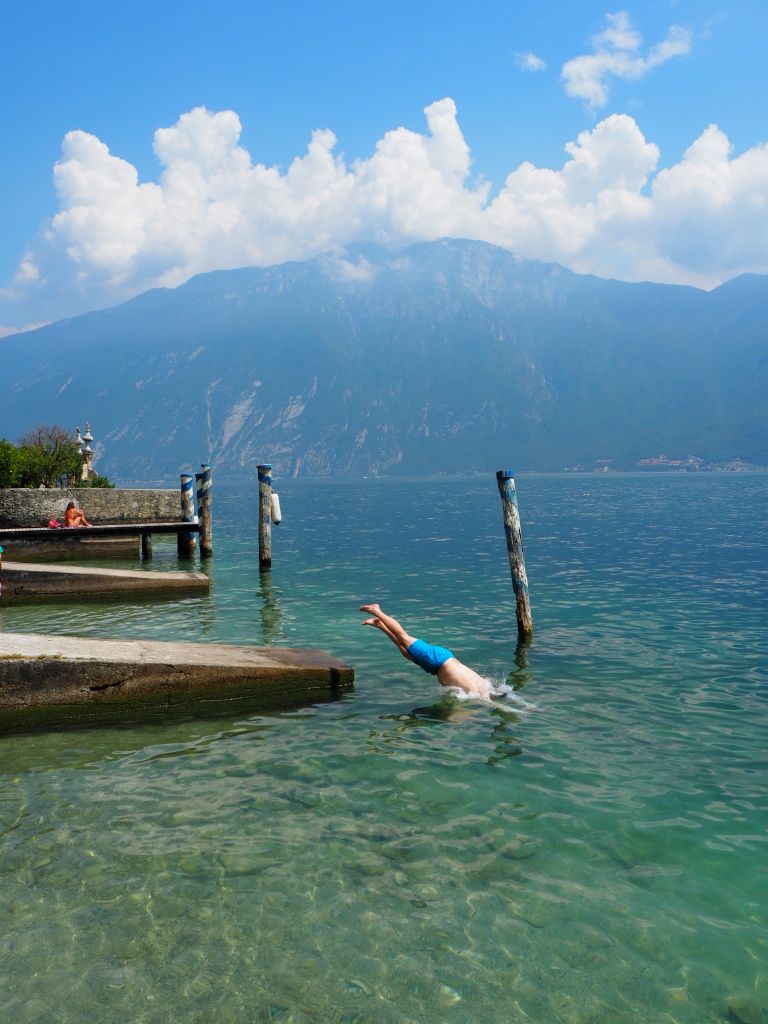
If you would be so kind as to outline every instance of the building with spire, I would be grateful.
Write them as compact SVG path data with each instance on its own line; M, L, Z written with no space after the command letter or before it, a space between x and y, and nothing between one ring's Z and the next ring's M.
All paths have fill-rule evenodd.
M91 443L93 440L90 427L90 423L86 421L86 427L85 434L81 434L79 426L76 429L76 442L83 461L81 472L81 482L88 482L92 480L98 475L93 467L94 457L94 453Z

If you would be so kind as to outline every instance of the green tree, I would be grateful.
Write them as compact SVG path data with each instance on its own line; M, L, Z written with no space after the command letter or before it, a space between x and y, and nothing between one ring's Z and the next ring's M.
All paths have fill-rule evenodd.
M17 452L16 473L17 487L38 487L43 481L44 469L40 453L36 447L18 447Z
M104 475L96 474L90 481L90 486L93 488L114 489L116 484Z
M22 486L66 486L70 479L78 479L82 468L82 458L77 444L70 431L60 425L37 426L23 436L19 441L20 463L20 482Z
M4 438L0 440L0 488L6 488L18 486L19 478L19 450L12 444Z

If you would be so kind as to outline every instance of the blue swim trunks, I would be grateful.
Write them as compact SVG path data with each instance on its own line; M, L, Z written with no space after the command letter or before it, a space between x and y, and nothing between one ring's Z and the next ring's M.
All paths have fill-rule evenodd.
M436 674L439 668L449 659L455 657L451 651L443 647L429 644L422 640L418 639L406 649L416 664L430 674Z

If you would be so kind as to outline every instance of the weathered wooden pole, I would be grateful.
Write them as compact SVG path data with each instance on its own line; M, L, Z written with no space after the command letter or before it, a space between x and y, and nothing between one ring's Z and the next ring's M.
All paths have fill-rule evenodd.
M185 473L180 475L181 520L185 522L194 522L195 517L193 495L193 487L194 479L192 474ZM187 558L193 555L195 547L195 541L194 534L190 531L179 531L177 538L177 552L179 558Z
M202 464L200 473L196 474L199 523L200 553L201 557L211 557L213 552L212 531L212 467L207 464Z
M271 501L272 479L271 474L272 468L271 464L262 464L257 467L258 473L259 499L259 570L266 570L271 569Z
M516 613L519 640L529 639L532 635L533 628L529 597L520 519L513 473L509 470L498 470L496 477L502 504L510 570L516 601Z
M140 535L141 539L141 554L142 560L152 560L152 540L151 533L142 531Z

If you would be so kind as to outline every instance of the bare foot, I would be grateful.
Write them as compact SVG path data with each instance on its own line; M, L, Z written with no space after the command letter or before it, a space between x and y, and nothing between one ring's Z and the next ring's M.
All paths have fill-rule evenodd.
M379 604L374 603L372 604L365 604L361 606L359 610L363 612L369 613L374 615L378 615L381 610Z
M375 618L370 618L365 620L360 624L374 627L378 627L378 620Z

